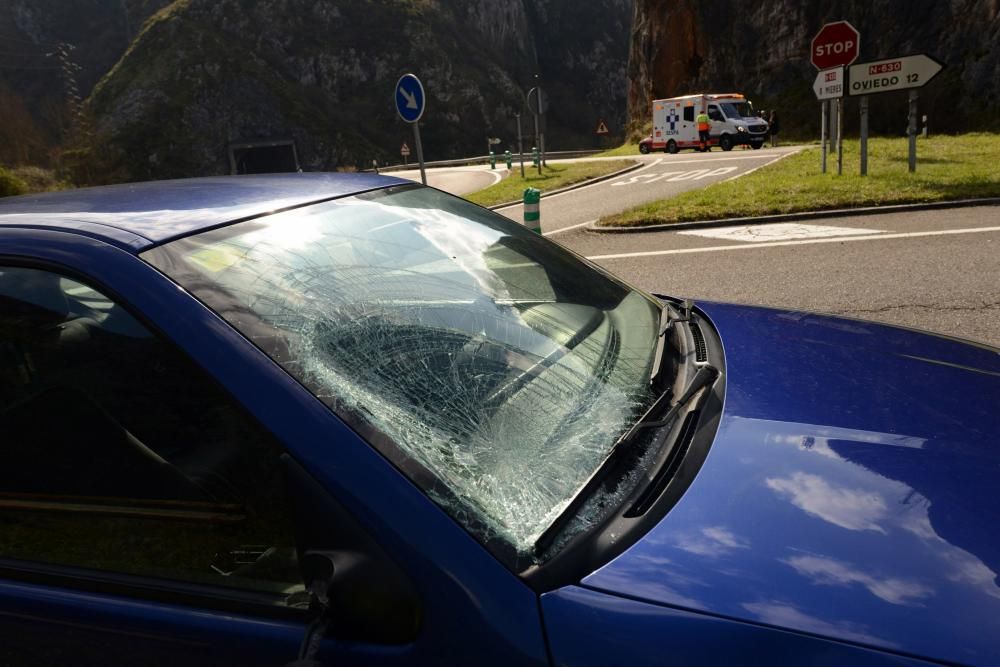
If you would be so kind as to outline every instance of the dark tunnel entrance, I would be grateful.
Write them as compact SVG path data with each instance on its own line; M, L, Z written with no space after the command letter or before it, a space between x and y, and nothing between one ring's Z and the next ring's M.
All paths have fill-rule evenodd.
M293 140L274 140L266 141L231 143L229 147L229 158L231 170L231 174L256 174L290 172L300 171L295 143Z

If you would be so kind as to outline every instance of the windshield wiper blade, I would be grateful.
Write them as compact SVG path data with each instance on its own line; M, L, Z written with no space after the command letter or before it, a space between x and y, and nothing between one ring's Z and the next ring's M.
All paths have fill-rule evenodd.
M661 418L657 419L656 415L665 403L669 402L672 393L669 389L663 392L641 418L624 434L619 438L601 464L573 497L569 503L535 542L534 553L539 554L547 548L569 520L600 485L624 454L631 450L630 446L639 431L668 425L680 411L698 392L714 383L719 374L719 370L710 365L703 365L690 381L678 399Z
M662 367L664 362L666 346L666 335L675 323L690 321L693 302L686 299L681 302L681 312L678 312L670 302L664 301L660 316L660 322L655 353L650 377L650 381L653 386L658 386L662 380Z

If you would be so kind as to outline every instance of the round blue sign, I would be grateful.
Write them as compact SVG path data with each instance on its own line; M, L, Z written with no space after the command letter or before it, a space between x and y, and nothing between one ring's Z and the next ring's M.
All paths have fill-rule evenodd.
M402 119L409 123L415 123L421 118L424 110L425 102L424 90L420 81L415 74L409 73L402 76L396 84L395 93L396 109Z

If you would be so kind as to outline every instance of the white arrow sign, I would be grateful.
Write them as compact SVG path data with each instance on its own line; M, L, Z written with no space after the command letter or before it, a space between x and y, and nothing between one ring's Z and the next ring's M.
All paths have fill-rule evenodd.
M845 68L842 66L820 71L817 75L813 87L816 97L820 100L844 97L844 78Z
M856 64L850 67L849 73L850 83L849 94L853 96L873 94L922 87L938 74L944 65L931 57L923 54Z
M406 99L406 108L411 109L417 109L418 105L416 99L416 94L408 91L402 86L399 86L399 91L402 96Z

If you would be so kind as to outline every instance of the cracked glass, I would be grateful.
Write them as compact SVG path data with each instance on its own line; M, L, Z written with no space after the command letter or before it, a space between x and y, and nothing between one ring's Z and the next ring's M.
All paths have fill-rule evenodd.
M402 186L351 196L254 219L183 239L143 256L201 299L285 368L414 480L440 506L483 541L500 540L524 556L595 471L620 436L653 399L649 382L659 324L659 305L651 298L620 283L551 242L494 213L433 189Z

